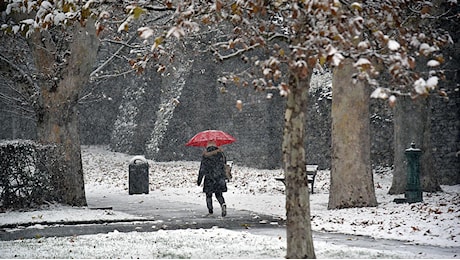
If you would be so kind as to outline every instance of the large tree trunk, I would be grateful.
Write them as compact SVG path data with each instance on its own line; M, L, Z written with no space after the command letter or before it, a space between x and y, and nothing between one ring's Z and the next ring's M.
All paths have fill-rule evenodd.
M335 69L333 74L332 123L332 158L331 179L328 208L333 209L357 207L371 207L377 205L370 158L369 91L362 81L353 82L352 74L356 72L350 60L343 61L340 67Z
M310 208L308 182L306 170L304 142L308 91L311 74L306 78L300 79L292 75L290 77L290 92L288 95L285 114L285 124L282 145L286 184L286 203L287 225L287 258L316 258L314 251L311 227Z
M58 93L43 93L43 97L45 106L42 111L37 123L37 134L39 142L46 143L52 143L59 144L62 148L64 152L60 161L64 163L64 172L60 173L60 176L54 176L53 180L55 181L54 186L57 192L58 197L56 200L63 203L76 206L85 206L86 204L81 156L81 151L78 127L78 114L74 102L62 102L65 104L55 104L63 100L56 97L60 94L60 90Z
M430 192L440 191L441 188L437 179L433 155L431 151L431 130L431 112L429 98L419 98L414 100L406 96L400 96L397 101L394 112L394 168L392 184L388 194L401 194L405 192L407 180L407 163L405 155L405 150L409 148L411 143L414 142L417 148L422 149L422 154L420 158L420 182L423 191Z
M96 36L93 20L89 20L85 27L76 22L72 27L62 30L55 29L52 36L49 31L35 32L29 40L29 44L34 58L36 67L39 73L38 80L40 99L34 107L37 114L37 132L38 140L43 143L51 143L60 145L64 151L62 160L64 164L62 176L54 176L58 196L56 200L69 205L82 206L86 205L81 157L81 150L78 125L79 120L77 105L80 91L89 80L89 76L96 58L99 42Z

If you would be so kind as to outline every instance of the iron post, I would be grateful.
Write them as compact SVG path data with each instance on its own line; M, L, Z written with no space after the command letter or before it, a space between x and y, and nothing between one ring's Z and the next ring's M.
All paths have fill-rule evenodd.
M406 202L410 203L421 202L423 201L420 180L420 158L422 151L415 147L415 142L411 142L411 147L405 150L405 155L407 159L407 181L406 190L405 194Z

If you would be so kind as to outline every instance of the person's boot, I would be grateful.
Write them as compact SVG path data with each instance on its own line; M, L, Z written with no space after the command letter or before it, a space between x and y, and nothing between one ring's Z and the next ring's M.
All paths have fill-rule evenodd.
M221 205L222 213L221 212L223 218L224 217L228 214L227 213L226 204L225 203Z

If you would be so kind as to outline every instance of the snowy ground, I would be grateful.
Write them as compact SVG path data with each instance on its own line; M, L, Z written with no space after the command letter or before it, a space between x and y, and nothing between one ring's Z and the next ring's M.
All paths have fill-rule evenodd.
M62 238L42 238L11 241L0 241L0 258L281 258L285 257L286 243L285 236L258 235L245 231L234 231L218 228L213 229L181 230L140 233L122 233L114 232L107 234L77 236ZM436 193L423 193L423 203L405 204L395 204L392 199L404 197L387 195L391 182L391 169L380 169L374 172L374 179L377 198L379 203L378 207L335 210L327 210L328 196L329 171L320 171L317 176L315 186L315 194L311 195L312 230L371 236L375 238L402 240L408 244L429 245L460 248L460 185L450 186L442 186L444 192ZM235 161L233 172L234 179L229 184L229 192L224 194L229 208L250 210L255 212L285 217L284 186L273 178L282 175L281 170L261 170L239 166ZM84 146L82 152L87 194L102 197L112 192L128 191L128 164L132 156L124 154L111 152L100 146ZM167 200L202 204L205 211L203 188L195 186L199 162L150 162L150 192L145 198L161 198ZM0 214L0 225L15 223L70 220L113 219L136 218L122 212L58 206L53 206L40 211L24 212L9 212ZM460 258L460 252L448 256L432 254L416 254L402 250L385 251L331 244L326 241L314 241L317 258Z

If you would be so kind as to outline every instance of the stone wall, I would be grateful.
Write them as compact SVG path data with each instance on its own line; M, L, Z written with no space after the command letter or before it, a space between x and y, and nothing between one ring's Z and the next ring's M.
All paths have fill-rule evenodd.
M128 85L116 113L117 117L112 128L110 147L115 151L137 154L143 154L148 158L160 161L185 160L200 160L202 149L194 147L185 147L185 143L198 132L209 129L221 129L233 135L238 141L233 144L224 147L228 160L235 160L241 165L263 168L280 168L280 162L281 134L283 125L284 102L277 92L273 93L273 98L267 98L267 93L256 92L250 87L221 86L217 81L217 77L224 72L232 69L233 63L226 63L216 64L213 56L204 54L184 54L171 64L163 74L149 74L152 80L142 85ZM235 106L237 98L244 102L244 109L240 112Z
M171 126L178 130L169 132L163 146L181 150L188 156L182 158L188 160L201 160L201 148L185 147L184 144L197 132L209 129L221 129L231 134L237 139L235 143L224 147L228 160L234 160L239 164L253 167L270 168L278 167L279 159L272 157L279 155L281 124L283 105L279 95L272 99L266 99L266 93L255 92L251 87L242 87L228 86L224 91L216 80L218 75L224 71L230 69L226 63L214 69L208 67L212 57L195 62L194 69L187 81L189 86L185 91L180 105L177 110ZM235 106L237 100L241 100L244 108L240 112ZM169 146L168 139L178 142L172 146ZM181 115L187 117L187 121L183 122ZM199 87L203 88L198 91L199 95L194 95ZM185 133L178 137L177 133ZM202 70L204 73L195 73ZM190 116L191 111L195 114Z
M432 133L431 140L435 163L435 168L438 172L439 180L440 184L451 183L456 179L456 183L460 183L460 92L457 87L457 90L450 93L448 99L437 97L432 97L432 112L431 129Z

